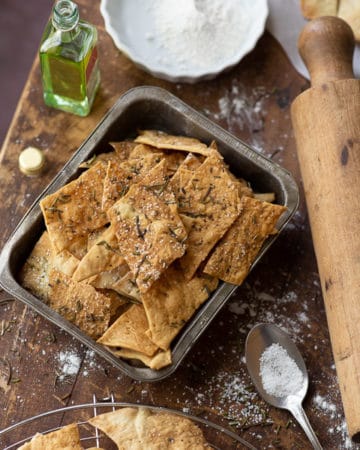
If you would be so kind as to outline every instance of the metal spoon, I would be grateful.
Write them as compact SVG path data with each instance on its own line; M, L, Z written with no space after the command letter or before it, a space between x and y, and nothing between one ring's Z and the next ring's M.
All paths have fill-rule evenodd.
M273 406L280 408L289 410L303 429L315 450L321 450L322 448L302 407L302 402L306 394L308 387L308 375L306 367L302 357L296 346L287 334L273 324L258 324L252 328L247 337L245 353L247 367L252 380L263 399ZM277 343L287 351L289 357L293 359L302 373L303 377L301 387L297 392L293 392L289 395L283 396L270 395L264 388L260 372L260 359L265 349L275 343Z

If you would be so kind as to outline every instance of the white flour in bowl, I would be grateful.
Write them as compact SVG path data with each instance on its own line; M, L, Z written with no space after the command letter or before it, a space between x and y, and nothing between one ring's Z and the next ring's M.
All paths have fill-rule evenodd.
M296 393L301 389L303 382L303 375L296 363L282 346L277 343L275 343L265 349L260 358L260 373L263 386L267 394L278 397L282 397Z
M247 11L253 7L250 1L241 2L234 0L153 0L147 7L149 12L154 19L154 33L149 35L148 39L153 40L155 44L162 48L162 55L166 54L166 58L169 65L175 65L184 68L198 66L198 67L221 66L222 62L226 63L237 53L242 37L245 37L250 25L248 18L253 16ZM166 63L165 59L161 63Z

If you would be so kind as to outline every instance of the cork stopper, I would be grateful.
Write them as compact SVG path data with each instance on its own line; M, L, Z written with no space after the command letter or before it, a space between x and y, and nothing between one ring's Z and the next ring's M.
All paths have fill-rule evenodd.
M45 163L45 158L43 152L37 148L33 147L28 147L22 151L19 156L18 163L19 161L19 168L25 175L30 176L36 176L41 173Z

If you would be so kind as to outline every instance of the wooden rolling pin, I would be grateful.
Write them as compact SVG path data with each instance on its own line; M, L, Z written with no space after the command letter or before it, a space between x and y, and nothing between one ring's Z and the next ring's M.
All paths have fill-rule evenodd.
M320 277L332 347L349 434L355 442L360 442L360 80L353 79L352 62L354 47L354 37L351 29L344 21L335 17L323 17L310 22L304 27L298 42L300 53L310 72L312 87L298 96L292 104L291 115L313 239Z

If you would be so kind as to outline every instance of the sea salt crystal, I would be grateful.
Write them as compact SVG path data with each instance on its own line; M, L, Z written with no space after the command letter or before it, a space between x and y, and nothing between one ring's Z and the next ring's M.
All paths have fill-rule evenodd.
M260 358L260 373L263 386L267 394L279 397L295 394L301 389L303 382L303 375L296 363L282 346L277 343L275 343L265 349Z

